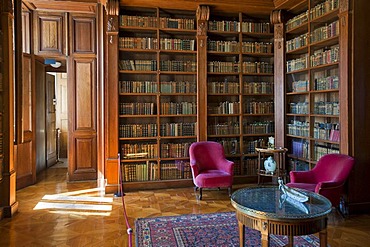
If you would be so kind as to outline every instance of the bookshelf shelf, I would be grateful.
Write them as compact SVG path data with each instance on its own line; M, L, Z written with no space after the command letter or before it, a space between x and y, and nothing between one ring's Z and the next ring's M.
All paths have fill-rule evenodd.
M310 47L314 49L318 49L326 47L336 45L334 44L338 44L339 40L339 35L337 35L332 37L313 43L310 44Z
M303 24L296 27L286 32L288 34L292 34L297 35L295 34L300 34L304 33L308 31L308 23L303 23Z
M315 24L316 23L325 23L338 19L339 9L337 8L333 10L315 18L312 18L310 21L310 22Z
M288 51L287 54L288 55L299 55L308 53L308 48L309 46L307 45L293 50Z

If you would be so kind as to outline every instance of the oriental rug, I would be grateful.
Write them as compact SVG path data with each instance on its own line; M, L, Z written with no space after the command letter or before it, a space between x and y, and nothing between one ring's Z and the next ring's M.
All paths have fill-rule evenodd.
M136 247L226 247L239 246L239 238L238 223L234 212L227 212L225 213L199 214L194 214L174 216L168 216L153 218L140 218L135 221L135 225ZM294 236L294 246L303 247L319 246L319 238L314 235L309 235L305 236ZM260 236L260 232L246 227L245 242L245 246L250 246L254 247L261 246ZM270 235L270 246L278 247L285 246L288 242L288 236Z

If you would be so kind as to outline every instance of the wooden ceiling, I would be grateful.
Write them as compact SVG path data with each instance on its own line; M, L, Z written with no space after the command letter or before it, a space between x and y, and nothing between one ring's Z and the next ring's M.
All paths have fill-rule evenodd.
M252 16L266 16L270 15L271 11L275 9L284 9L288 10L297 9L308 0L120 0L121 5L131 7L145 6L148 7L156 7L168 9L193 10L196 10L199 5L206 5L210 6L212 12L233 13L240 12ZM81 12L94 13L96 10L96 4L99 2L104 2L108 0L26 0L22 2L29 8L33 10L48 11L58 11Z

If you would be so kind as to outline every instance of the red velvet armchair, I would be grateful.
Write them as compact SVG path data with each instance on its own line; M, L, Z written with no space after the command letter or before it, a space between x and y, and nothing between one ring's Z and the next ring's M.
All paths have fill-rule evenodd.
M196 142L192 144L189 149L190 160L190 164L193 178L193 182L195 185L194 191L196 192L199 187L199 199L202 200L202 188L216 188L227 187L228 189L229 196L231 196L232 185L233 181L233 170L234 162L227 160L225 157L223 146L219 143L210 141L204 141L202 142Z
M345 182L349 176L355 162L353 158L347 155L341 154L328 154L321 157L314 168L308 171L290 171L290 183L287 184L287 186L295 188L300 188L315 192L324 196L329 199L334 207L339 207L340 198L343 192Z

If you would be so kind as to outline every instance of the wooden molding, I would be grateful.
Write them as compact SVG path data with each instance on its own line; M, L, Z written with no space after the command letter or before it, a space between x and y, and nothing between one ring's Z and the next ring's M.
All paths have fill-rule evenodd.
M340 0L339 5L339 11L340 13L345 12L349 10L349 5L348 0Z
M108 15L118 16L119 14L119 0L108 0L108 1L106 5L106 11Z

